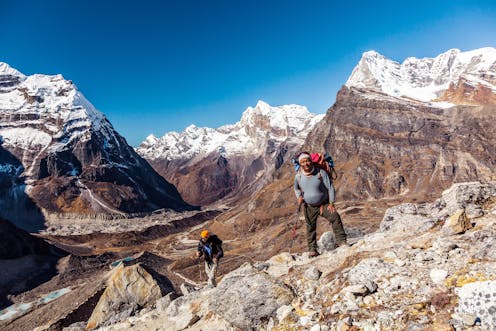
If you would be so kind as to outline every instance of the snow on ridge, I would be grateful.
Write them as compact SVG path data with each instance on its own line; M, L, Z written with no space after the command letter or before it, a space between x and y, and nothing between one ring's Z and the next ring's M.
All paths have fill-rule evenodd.
M90 130L99 131L108 138L112 140L113 129L106 119L103 113L97 110L84 96L71 81L65 80L62 75L49 75L37 74L25 76L5 63L0 63L0 78L2 73L6 73L10 75L21 75L22 80L17 82L14 86L0 94L0 114L17 120L4 122L1 126L2 130L25 126L33 126L37 128L29 132L30 139L20 139L10 136L10 141L15 142L24 148L28 148L32 141L46 140L45 134L49 134L54 138L66 137L68 142L78 139L89 139L91 135L83 133ZM18 129L8 133L17 132L22 133Z
M216 129L191 125L182 132L170 132L154 141L148 138L135 150L142 156L148 159L165 159L169 160L183 158L191 159L196 157L200 158L214 152L218 152L225 156L241 154L260 154L268 139L283 141L289 138L303 140L316 123L322 119L324 114L316 115L309 112L306 107L294 104L274 107L260 100L255 107L248 107L243 113L239 122L222 126Z
M464 52L457 49L451 49L433 58L421 58L409 57L401 63L389 59L375 51L370 51L363 53L362 57L344 86L362 88L380 91L389 95L402 98L410 98L424 102L432 101L440 97L443 92L448 89L451 83L457 83L460 78L467 78L473 82L481 83L482 81L496 92L496 87L494 83L496 79L496 48L488 47Z
M0 62L0 76L3 75L10 75L20 77L21 79L25 79L26 76L17 70L11 67L11 66L4 62Z

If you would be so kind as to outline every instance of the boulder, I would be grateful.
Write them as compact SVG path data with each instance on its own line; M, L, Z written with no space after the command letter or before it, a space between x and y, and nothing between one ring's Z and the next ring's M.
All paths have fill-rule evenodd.
M448 218L443 226L443 232L447 235L464 233L466 231L472 228L472 225L467 216L464 209L459 209Z
M97 327L117 322L126 318L134 314L138 309L152 305L162 296L160 286L150 274L139 264L129 266L125 266L121 262L110 274L107 282L107 286L91 315L86 327L87 330L91 330Z
M324 232L319 239L317 245L318 243L318 248L321 253L335 249L336 240L334 235L332 232L328 231L329 232Z
M349 271L348 278L350 284L357 285L363 285L368 288L370 286L374 291L377 287L374 290L372 285L366 286L372 282L376 283L385 276L390 277L399 273L402 269L402 268L394 264L389 263L381 259L377 258L368 258L370 259L365 259L360 262Z
M276 280L265 273L259 271L249 264L246 264L225 276L215 289L213 290L208 302L208 309L229 321L236 327L245 330L263 328L271 317L276 318L278 309L282 306L290 304L294 297L292 291L287 287L276 282Z
M461 314L471 314L479 317L481 321L481 325L483 329L496 329L496 281L486 281L469 283L456 290L459 299L458 306L458 312Z
M304 273L305 278L309 280L313 280L315 281L319 279L322 273L318 269L317 267L313 266L312 266L308 268Z

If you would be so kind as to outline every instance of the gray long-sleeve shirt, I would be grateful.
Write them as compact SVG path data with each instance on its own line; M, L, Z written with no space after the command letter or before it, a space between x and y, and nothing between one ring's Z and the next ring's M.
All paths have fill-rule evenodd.
M329 202L335 202L335 191L327 173L323 170L314 167L312 174L313 175L307 176L300 171L295 175L294 188L297 200L301 196L303 196L305 202L311 205L320 205ZM321 177L319 179L319 172Z

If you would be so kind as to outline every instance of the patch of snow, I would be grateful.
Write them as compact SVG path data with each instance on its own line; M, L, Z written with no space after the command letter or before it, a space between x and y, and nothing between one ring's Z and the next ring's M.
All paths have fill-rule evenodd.
M43 147L49 145L52 139L50 135L45 132L39 130L34 128L28 127L24 127L22 128L0 128L0 134L3 138L5 143L13 146L20 147L24 149L38 148Z

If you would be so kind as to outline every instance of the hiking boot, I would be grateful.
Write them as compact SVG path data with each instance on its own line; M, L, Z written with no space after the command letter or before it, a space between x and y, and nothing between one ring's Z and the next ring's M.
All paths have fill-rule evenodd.
M347 243L347 241L345 240L343 241L337 242L336 244L336 248L341 247L350 247L351 245Z
M310 253L309 251L309 255L310 259L311 257L315 257L319 255L320 254L316 251L311 251Z

